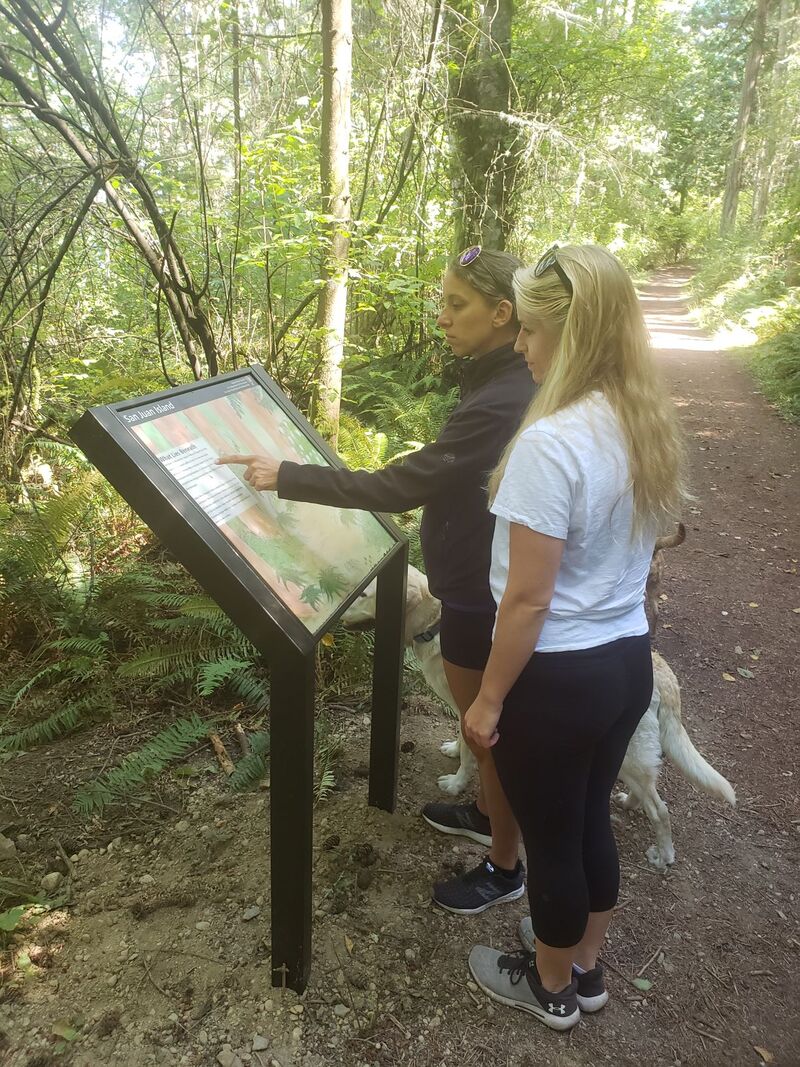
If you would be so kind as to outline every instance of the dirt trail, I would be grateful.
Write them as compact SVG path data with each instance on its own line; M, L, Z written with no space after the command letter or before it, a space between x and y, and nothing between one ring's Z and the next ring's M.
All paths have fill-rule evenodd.
M512 946L523 901L471 920L443 914L428 903L432 879L475 863L480 848L433 834L418 817L419 804L436 796L436 776L450 767L437 748L452 726L428 699L410 694L404 718L398 813L392 816L366 808L367 719L342 708L340 728L348 739L336 793L318 807L315 822L315 958L312 982L304 998L269 989L268 792L233 796L219 782L201 787L174 779L161 826L116 815L71 831L69 850L88 849L75 864L71 904L14 945L14 960L29 976L0 1001L0 1060L9 1067L174 1065L181 1067L467 1066L487 1062L517 1067L670 1066L800 1064L800 942L797 874L799 849L797 687L798 433L770 409L743 368L714 348L686 314L680 274L659 274L642 294L656 346L689 434L695 493L685 545L668 553L658 646L682 680L685 722L698 747L735 786L739 803L734 812L693 791L674 768L665 767L661 790L671 809L678 863L664 875L648 865L644 854L653 837L642 814L623 813L618 830L623 877L620 908L606 953L612 998L608 1007L563 1038L520 1014L493 1006L467 984L466 956L474 940ZM47 788L33 805L31 784L84 757L90 769L112 742L103 728L6 764L2 793L16 803L0 812L0 823L30 836L20 862L30 877L44 874L44 847L64 811ZM75 1036L53 1057L58 1024L75 1024ZM631 984L640 973L653 984L647 991Z

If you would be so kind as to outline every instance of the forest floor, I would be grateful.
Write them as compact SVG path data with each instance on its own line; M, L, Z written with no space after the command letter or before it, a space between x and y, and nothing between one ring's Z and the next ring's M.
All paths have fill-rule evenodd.
M420 803L437 797L436 777L449 767L437 748L453 726L434 702L412 694L404 711L398 809L393 816L366 806L368 719L362 709L337 711L346 743L335 792L316 809L314 959L311 982L304 996L269 988L269 789L235 796L217 779L163 776L145 808L107 811L102 819L82 820L69 807L73 788L136 743L137 723L103 727L27 753L2 766L0 828L18 847L0 873L36 882L59 863L55 840L72 856L64 904L14 940L4 953L0 1002L0 1062L11 1067L143 1065L326 1067L373 1065L554 1067L800 1064L800 925L797 685L798 581L798 432L769 407L742 366L720 352L688 316L679 271L657 275L641 294L655 343L689 436L695 492L685 545L668 553L658 646L682 682L685 722L697 746L737 789L735 811L694 791L670 765L663 771L661 790L671 809L678 862L664 874L649 866L644 854L653 837L642 814L623 812L618 830L623 879L620 907L604 954L612 997L607 1008L563 1037L522 1014L493 1005L468 982L467 954L476 941L512 947L525 900L467 919L443 913L428 901L431 881L478 861L480 847L437 835L419 818ZM639 976L652 983L645 991L632 983Z

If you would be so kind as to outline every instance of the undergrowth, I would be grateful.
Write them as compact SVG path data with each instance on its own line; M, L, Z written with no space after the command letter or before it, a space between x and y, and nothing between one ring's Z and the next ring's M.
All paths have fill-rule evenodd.
M728 336L757 379L764 393L789 418L800 419L800 244L771 243L767 239L742 231L735 238L717 239L709 248L699 270L692 279L692 291L703 326Z
M97 778L82 783L73 801L77 811L88 816L137 794L160 772L185 760L213 729L223 732L233 721L246 724L251 754L241 757L229 782L233 789L253 788L269 771L269 678L258 651L173 558L159 547L123 501L71 445L45 441L29 454L19 483L5 486L5 502L0 503L0 650L6 665L0 683L0 756L3 760L100 723L128 724L132 707L142 711L141 720L161 725L138 748ZM455 391L438 389L431 375L408 366L387 371L367 363L353 369L351 393L342 422L338 449L349 466L374 470L434 438L455 400ZM337 628L317 649L316 799L323 800L333 786L342 739L325 708L332 704L364 705L371 688L373 636ZM396 518L410 539L412 562L420 563L417 514L409 513Z

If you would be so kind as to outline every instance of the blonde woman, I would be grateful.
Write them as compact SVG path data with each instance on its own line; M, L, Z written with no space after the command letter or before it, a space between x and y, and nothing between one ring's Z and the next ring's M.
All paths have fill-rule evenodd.
M598 956L618 897L619 865L609 812L610 794L630 738L649 703L653 685L644 592L656 534L677 517L681 506L683 449L673 407L663 391L651 357L644 321L632 283L618 260L603 248L589 245L550 249L534 268L519 270L513 279L521 328L516 343L540 389L490 481L491 510L496 517L490 582L498 608L493 644L479 692L464 719L469 742L492 749L499 778L523 834L528 859L530 916L519 927L523 950L508 954L477 945L468 960L474 978L492 998L527 1011L554 1029L565 1030L578 1023L581 1011L598 1011L608 1000Z

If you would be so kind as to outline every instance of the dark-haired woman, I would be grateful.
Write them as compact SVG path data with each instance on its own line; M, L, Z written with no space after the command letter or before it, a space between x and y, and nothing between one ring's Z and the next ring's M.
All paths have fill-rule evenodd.
M447 680L462 717L478 695L491 644L495 605L488 585L494 518L488 510L486 483L532 398L534 388L524 360L513 348L518 329L512 280L521 263L514 255L472 247L451 262L443 280L442 307L437 321L453 354L466 361L461 398L436 440L398 462L376 472L342 470L278 460L271 456L223 456L219 462L247 464L245 479L257 490L277 490L279 497L333 506L399 513L422 505L421 543L430 590L442 603L440 639ZM472 872L434 887L433 898L440 906L460 914L476 914L497 903L516 899L524 893L524 870L519 858L519 830L498 781L491 752L475 744L481 783L476 804L430 803L423 808L424 819L441 832L466 837L489 847L488 855Z

